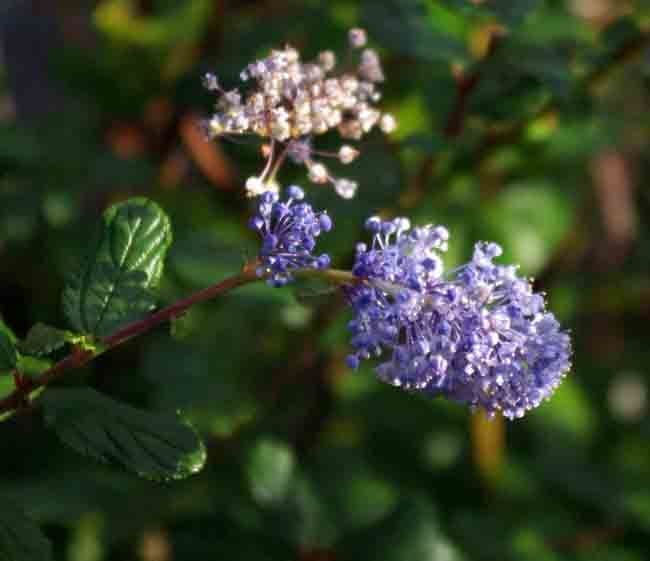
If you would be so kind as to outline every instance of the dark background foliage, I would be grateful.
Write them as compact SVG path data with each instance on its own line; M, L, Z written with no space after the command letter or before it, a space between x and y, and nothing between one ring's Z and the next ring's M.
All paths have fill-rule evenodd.
M362 185L355 201L342 203L332 192L311 187L316 204L329 209L338 227L322 241L338 266L347 266L364 217L379 211L447 225L453 234L448 266L467 260L475 239L495 239L548 296L551 307L572 332L575 345L574 368L553 399L518 422L486 421L459 405L413 397L379 383L367 367L354 375L345 369L347 312L340 300L252 286L195 309L173 325L139 338L66 377L66 384L86 383L103 393L151 410L184 411L207 439L208 463L202 474L170 484L148 482L115 467L98 465L61 446L45 428L39 408L0 425L0 494L41 524L59 560L74 561L291 560L580 560L643 561L650 550L650 423L647 406L650 300L650 199L643 180L648 170L650 80L650 5L642 0L329 0L119 0L87 1L5 0L0 9L0 313L20 337L37 321L65 326L59 298L66 274L82 254L107 205L138 194L156 200L171 216L175 236L163 281L162 300L169 302L236 272L256 245L245 224L251 207L243 196L242 182L261 167L257 147L226 142L204 143L195 122L211 110L212 97L199 86L202 72L213 70L230 86L247 62L288 41L311 57L324 47L343 51L349 26L364 25L386 64L385 107L396 114L401 126L388 140L371 134L349 174ZM303 181L301 168L286 167L280 179Z

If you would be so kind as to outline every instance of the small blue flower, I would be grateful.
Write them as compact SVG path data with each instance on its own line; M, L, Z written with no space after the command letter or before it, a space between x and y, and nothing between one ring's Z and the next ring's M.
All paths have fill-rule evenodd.
M296 186L291 186L287 189L288 201L282 203L276 193L268 192L261 195L257 213L250 221L249 226L259 233L262 239L262 244L259 255L260 264L257 270L258 277L268 276L267 282L272 286L282 286L293 280L291 270L308 268L323 269L329 267L330 259L326 253L317 257L311 254L316 244L316 239L321 233L331 230L333 223L327 212L315 213L309 203L301 202L304 198L304 191Z
M374 234L371 247L358 243L353 273L364 281L345 289L355 317L349 324L355 353L348 357L348 365L356 369L360 360L389 355L375 369L380 380L408 390L421 391L429 395L440 395L484 409L490 416L499 411L508 418L520 417L553 393L570 367L571 348L569 339L551 313L546 311L543 297L533 291L530 282L517 276L515 267L496 265L492 261L501 254L501 247L492 243L477 243L471 262L445 275L440 253L447 249L448 231L442 226L410 229L408 221L401 218L386 222L371 217L365 225Z

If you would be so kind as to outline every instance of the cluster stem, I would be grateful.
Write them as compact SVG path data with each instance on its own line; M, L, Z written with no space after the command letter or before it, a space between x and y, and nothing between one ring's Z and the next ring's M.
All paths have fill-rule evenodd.
M103 353L122 344L131 339L150 331L161 324L179 317L195 305L208 301L242 286L265 279L257 276L256 270L258 263L252 262L245 265L241 272L218 283L194 293L138 321L128 324L109 336L98 340L94 350L74 346L69 354L40 375L29 379L16 370L13 374L17 382L15 390L0 401L0 415L29 405L29 396L33 391L59 381L67 371L82 367ZM319 278L336 286L356 281L351 272L336 269L314 270L303 269L292 272L298 277L309 278Z

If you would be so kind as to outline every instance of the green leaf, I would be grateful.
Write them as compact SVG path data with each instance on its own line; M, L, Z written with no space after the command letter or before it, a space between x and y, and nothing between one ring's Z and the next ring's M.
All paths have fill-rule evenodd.
M78 331L100 336L107 336L123 325L139 319L154 309L155 303L152 292L159 282L162 273L164 258L172 240L170 223L164 212L154 203L142 198L136 198L113 206L104 213L102 230L93 252L80 271L68 284L63 295L64 310L71 323Z
M25 516L23 512L5 499L0 497L0 561L51 561L52 555L50 543L35 524Z
M36 323L29 331L25 339L19 343L19 347L22 352L29 355L40 356L49 354L59 349L67 343L75 341L75 335L67 331L58 329L41 323Z
M0 375L9 373L16 365L19 356L15 347L15 343L16 339L13 333L5 324L1 319L0 322Z
M206 462L206 453L203 443L192 428L174 415L146 412L115 401L89 388L49 390L42 399L44 408L46 424L55 430L61 440L78 452L103 462L120 464L143 477L154 480L182 479L198 472Z

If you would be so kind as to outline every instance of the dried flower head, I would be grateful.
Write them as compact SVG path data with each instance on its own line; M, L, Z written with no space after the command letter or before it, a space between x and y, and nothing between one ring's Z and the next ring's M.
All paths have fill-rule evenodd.
M296 48L288 46L280 50L273 50L268 57L249 64L241 73L241 80L254 83L244 94L237 89L224 91L215 76L209 73L204 79L205 86L219 95L216 105L216 111L206 123L206 131L209 138L227 135L244 135L251 134L270 140L270 152L265 171L257 178L262 183L276 174L287 154L294 163L308 165L310 179L316 183L330 183L336 188L341 182L313 158L318 155L328 155L313 150L310 139L314 136L336 129L343 138L357 140L377 126L390 133L396 126L395 118L382 112L375 106L381 97L376 85L385 79L378 55L373 49L363 48L357 68L335 73L337 61L334 53L328 50L321 52L314 62L303 62ZM367 44L366 31L353 28L348 34L351 47L362 48ZM349 163L356 158L358 151L346 145L342 151L332 155L344 163ZM263 192L260 188L248 189L249 194ZM347 196L352 191L345 189Z

